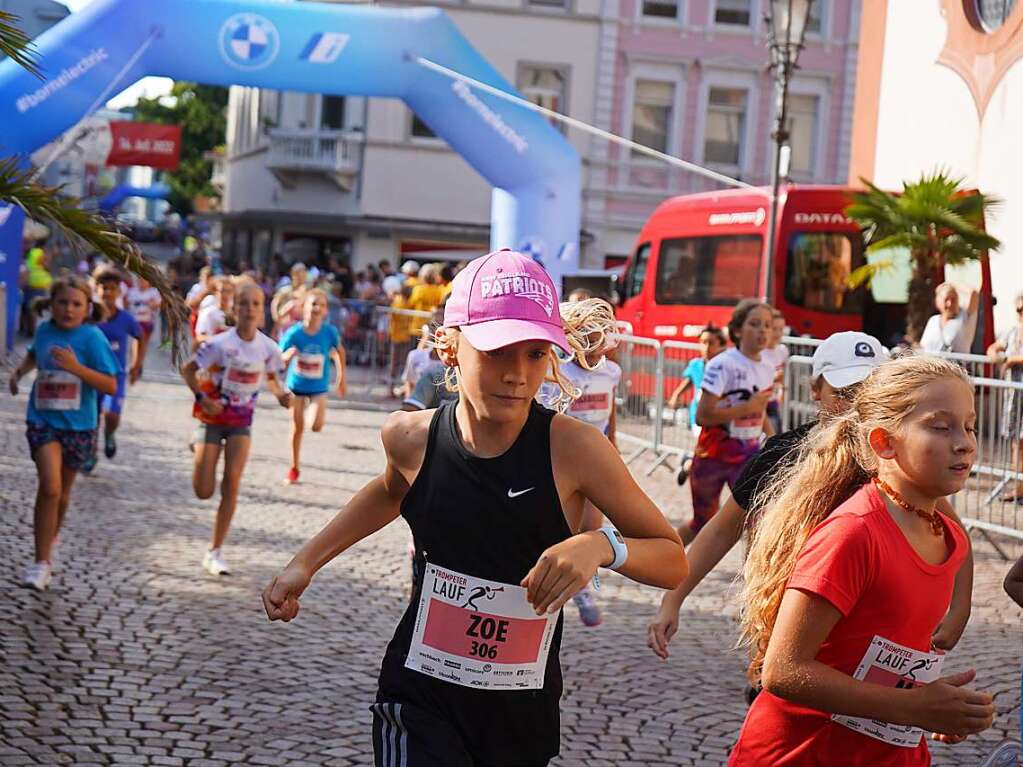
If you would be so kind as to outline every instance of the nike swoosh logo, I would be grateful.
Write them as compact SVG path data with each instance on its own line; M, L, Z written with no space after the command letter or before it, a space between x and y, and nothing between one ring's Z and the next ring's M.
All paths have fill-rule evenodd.
M518 491L508 490L508 498L513 499L517 497L532 491L536 487L531 487L524 490Z

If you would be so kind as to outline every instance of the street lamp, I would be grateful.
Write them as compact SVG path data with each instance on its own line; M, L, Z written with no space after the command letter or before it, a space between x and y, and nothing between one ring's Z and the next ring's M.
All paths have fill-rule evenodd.
M774 268L773 249L777 226L778 197L781 180L782 147L787 146L789 135L787 124L787 98L790 79L797 66L798 57L802 47L813 0L771 0L767 17L770 66L774 79L776 104L776 125L772 137L775 142L775 153L772 174L772 192L768 234L766 246L766 300L771 301L774 279Z

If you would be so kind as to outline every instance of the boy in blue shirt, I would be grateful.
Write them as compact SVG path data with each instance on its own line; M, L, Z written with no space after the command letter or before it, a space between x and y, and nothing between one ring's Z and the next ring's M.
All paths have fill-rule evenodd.
M143 334L141 326L132 314L117 306L122 292L122 275L114 269L104 268L97 273L94 280L101 299L104 320L97 325L108 341L121 369L117 377L117 389L114 395L105 395L99 407L104 416L104 453L109 460L115 457L117 448L114 435L119 425L127 390L129 374L133 384L138 378L138 357L133 339L140 342ZM95 466L97 458L95 453L82 468L83 472L90 473ZM131 351L129 366L129 347Z
M58 535L69 505L71 489L78 471L94 451L97 421L97 392L111 394L116 391L116 376L121 370L106 338L90 321L99 318L90 315L96 307L91 303L91 289L87 281L78 276L63 276L54 281L47 303L53 318L40 324L25 357L12 374L9 384L11 394L17 396L19 380L34 368L38 371L28 403L26 437L39 475L34 515L35 557L22 579L24 584L41 591L49 586Z
M305 424L305 410L308 403L313 409L311 429L315 432L321 431L325 422L327 393L330 388L330 360L334 360L337 370L335 389L340 397L346 394L345 353L338 330L325 321L328 305L326 293L319 289L311 289L306 295L303 305L303 321L292 326L284 333L279 343L284 361L288 368L286 382L288 388L294 395L291 406L293 415L291 435L293 461L285 480L286 484L298 483L301 442Z

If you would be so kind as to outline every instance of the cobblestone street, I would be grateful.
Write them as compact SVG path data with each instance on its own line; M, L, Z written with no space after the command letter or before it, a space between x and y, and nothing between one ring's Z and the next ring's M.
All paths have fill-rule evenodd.
M217 498L201 503L192 495L187 439L193 428L189 392L153 360L152 378L131 389L115 461L102 460L93 476L78 480L52 589L41 595L17 585L31 554L32 504L36 481L23 433L28 380L20 397L0 397L1 541L5 598L0 605L0 764L267 765L372 764L368 727L379 661L405 602L408 577L406 526L400 521L354 548L320 573L304 597L301 616L291 625L267 623L258 595L273 574L383 464L378 435L383 413L332 406L323 434L307 434L301 485L287 487L280 482L288 466L288 414L265 395L257 412L253 448L225 556L235 573L217 580L199 571ZM659 600L659 593L610 574L600 595L606 621L597 629L583 629L571 607L566 612L562 754L557 765L722 765L745 714L743 656L735 649L733 580L740 560L737 548L687 604L669 662L658 661L645 646L645 627ZM933 745L936 765L973 765L1003 737L1018 738L1020 615L999 586L1008 564L978 537L974 619L946 669L978 668L978 686L996 694L999 711L994 730L956 747ZM641 482L676 523L685 510L671 470L662 468ZM644 457L634 467L643 475Z

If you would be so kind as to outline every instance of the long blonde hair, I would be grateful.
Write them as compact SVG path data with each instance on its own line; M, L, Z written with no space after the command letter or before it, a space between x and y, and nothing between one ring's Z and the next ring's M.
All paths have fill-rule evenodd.
M579 302L565 302L560 304L560 316L573 359L586 369L592 369L585 357L594 352L612 347L617 327L613 309L609 303L602 299L587 299ZM544 381L558 385L559 394L551 404L557 409L564 409L580 395L580 391L565 377L560 368L560 360L553 346L548 352L550 367ZM436 328L430 334L427 344L439 352L456 352L458 334L451 332L451 328ZM452 392L459 391L457 368L448 367L445 372L445 387Z
M763 515L754 530L744 572L740 617L741 643L749 647L751 659L747 676L755 683L762 673L764 659L786 586L799 554L811 532L877 472L879 460L868 443L869 434L877 428L896 434L917 404L921 389L929 383L945 378L957 379L969 386L967 375L959 365L937 357L909 354L881 364L859 387L851 408L813 430L803 445L796 460L775 477L762 495Z

